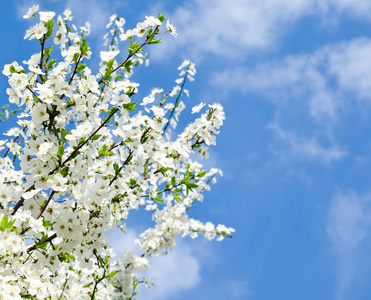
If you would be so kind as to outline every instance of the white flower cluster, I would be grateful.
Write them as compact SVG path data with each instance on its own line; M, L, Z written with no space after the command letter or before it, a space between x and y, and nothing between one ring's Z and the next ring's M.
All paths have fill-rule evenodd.
M215 177L220 171L216 169L204 170L201 164L190 159L193 152L207 158L208 146L213 144L225 117L222 107L218 104L211 105L202 113L203 104L191 110L201 115L176 138L172 140L166 131L169 122L174 128L185 105L179 98L182 92L188 94L184 87L186 79L191 81L196 72L194 64L186 60L180 67L180 78L170 95L162 95L163 89L154 88L150 95L141 98L143 110L136 113L136 101L139 97L139 84L128 79L142 58L143 45L158 44L159 28L166 18L149 16L135 28L123 31L125 20L114 15L107 26L113 38L109 50L101 52L101 66L96 76L85 63L92 55L85 36L89 33L89 25L78 28L69 24L73 14L67 9L63 17L51 12L38 12L37 5L30 8L25 18L35 17L39 22L27 31L25 38L36 38L42 50L23 63L29 71L16 62L4 66L3 74L8 77L10 87L7 91L9 101L24 109L18 116L18 125L7 132L8 139L0 141L0 265L0 299L135 299L138 284L143 283L150 288L154 283L146 277L140 278L138 273L150 267L147 257L166 253L174 247L177 235L196 237L199 233L209 239L230 237L234 230L223 225L215 226L209 222L203 223L188 217L187 213L194 202L203 200L203 192L210 189L210 184L216 181ZM124 226L132 209L143 209L152 212L155 225L142 233L138 242L143 252L141 257L127 250L122 259L116 258L105 234L109 230ZM117 46L117 35L122 41L129 39L128 57L118 60L120 52ZM52 58L53 48L51 44L59 45L61 61ZM168 32L175 35L175 27L167 23ZM168 104L169 96L175 97L175 104Z

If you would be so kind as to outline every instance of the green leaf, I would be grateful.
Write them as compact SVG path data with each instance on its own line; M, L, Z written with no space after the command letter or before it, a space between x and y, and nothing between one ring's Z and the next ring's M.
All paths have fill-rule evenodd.
M134 186L137 182L138 181L131 178L130 181L130 186Z
M114 58L110 60L106 62L105 61L105 65L109 68L107 69L113 69L113 65L115 60Z
M56 59L52 59L54 60L50 60L47 65L47 68L48 70L53 68L56 62Z
M54 224L48 220L43 219L42 222L43 222L43 226L47 228L52 226Z
M81 152L78 151L74 152L74 154L70 157L73 159L77 157L80 153Z
M103 77L104 82L105 81L108 81L110 78L112 73L112 69L107 69Z
M110 115L115 113L118 109L116 106L113 106L111 109L107 110L107 113Z
M58 158L62 158L64 151L64 147L65 146L61 145L58 147L58 151L57 156Z
M46 22L44 22L44 26L45 25L47 29L46 38L50 37L51 35L52 37L54 24L53 21L53 19L51 19Z
M68 169L69 168L65 167L63 169L62 168L60 172L63 177L66 177L68 174Z
M162 198L158 196L154 198L155 201L162 205L163 203Z
M0 226L2 231L3 231L7 228L8 220L8 216L6 215L4 215L2 220L1 221Z
M12 64L10 67L10 72L13 73L18 73L18 72Z
M86 139L86 137L82 137L82 139L81 137L78 144L80 145L84 143Z
M143 176L146 176L148 174L149 170L148 166L145 166L144 169Z
M164 22L165 18L160 12L158 18L161 22Z
M53 46L49 46L48 48L47 46L44 50L45 55L48 57L50 57L50 53L52 52L53 48Z
M115 175L118 175L120 170L118 169L120 169L118 164L116 162L115 164L114 162L113 167L115 171Z
M143 50L141 49L137 49L141 47L140 46L138 42L135 42L133 43L130 38L129 42L130 40L130 48L128 49L130 53L131 54L132 54L137 51L142 52Z
M67 142L67 140L65 138L66 135L71 133L70 129L69 128L67 132L65 129L62 129L61 132L61 137L63 142Z
M197 174L197 177L204 177L202 176L206 175L207 171L205 170L200 172Z
M107 152L108 146L105 144L104 144L101 149L100 149L98 153L100 157L101 156L103 157L107 156Z
M105 277L108 278L114 278L114 277L117 272L118 271L114 271L110 273Z
M190 165L189 163L187 166L186 173L188 177L192 175L193 174L189 171Z
M191 190L198 187L198 185L196 183L192 182L187 182L184 184L188 187L187 188Z
M21 297L27 299L31 299L36 298L36 295L26 294L25 295L21 295Z
M92 138L93 141L97 140L102 136L100 135L94 135Z
M147 143L146 142L149 138L149 136L145 136L147 137L143 137L141 140L141 144Z
M89 48L86 41L86 37L84 36L81 41L80 46L81 54L84 56L88 53L89 49Z
M129 60L124 64L124 67L129 74L131 71L131 70L130 66L133 65L133 62Z
M188 196L190 190L191 192L193 189L198 187L198 185L196 183L188 181L184 181L186 182L181 182L186 185L186 192Z
M148 39L147 44L160 44L161 42L161 40L159 39L152 39L151 41L149 40Z
M73 60L76 64L80 55L79 53L75 53L73 57Z
M175 200L179 203L182 202L182 198L180 194L178 194L174 193Z
M132 102L125 104L123 104L123 108L129 111L133 111L136 110L135 106L137 103L132 101Z
M47 242L46 242L48 238L48 236L47 235L43 235L41 239L37 245L36 243L36 247L39 248L46 250L45 249L47 245Z
M77 71L77 72L81 72L86 68L86 64L84 63L82 63L78 66Z
M172 168L168 167L162 167L160 170L160 171L164 176L166 172L170 170L172 170Z
M72 255L69 254L65 252L61 253L58 257L61 262L68 262L76 260L76 258Z

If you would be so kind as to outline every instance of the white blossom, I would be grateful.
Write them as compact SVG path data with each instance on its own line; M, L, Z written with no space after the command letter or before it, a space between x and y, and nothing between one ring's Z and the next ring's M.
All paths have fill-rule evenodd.
M26 31L25 37L57 45L51 53L45 45L44 51L33 54L20 65L16 62L4 66L3 74L7 77L10 87L6 89L10 102L22 106L23 112L18 115L17 123L4 134L9 138L0 142L0 149L3 153L0 158L0 260L2 267L0 274L0 299L22 299L26 296L37 299L91 299L93 294L96 299L130 298L137 284L143 283L149 288L153 286L153 280L139 274L150 268L149 256L164 255L175 247L177 236L194 238L201 235L207 238L220 240L231 235L234 230L223 225L216 226L209 222L203 223L189 217L188 213L194 202L203 200L203 194L221 173L218 169L204 170L201 164L194 161L195 156L208 157L208 147L216 143L216 137L225 118L222 105L213 103L177 136L172 136L169 128L176 128L186 104L179 98L184 94L190 96L184 85L193 79L196 73L195 64L185 60L179 68L179 77L169 93L163 94L162 88L153 88L149 94L141 94L140 84L130 79L136 68L148 63L147 54L132 47L125 65L115 62L113 75L102 62L96 73L87 64L92 52L85 45L91 27L87 24L78 28L71 23L73 13L66 9L63 14L56 17L52 37L46 35L48 28L43 24L56 16L52 11L39 12L40 20ZM112 60L120 53L118 39L135 48L136 38L145 40L147 34L162 23L157 17L147 16L133 28L124 30L125 19L112 15L107 26L108 32L104 38L110 50L100 52L101 61L106 62ZM142 210L152 214L154 224L139 235L138 243L142 252L138 254L125 250L123 257L117 258L105 235L110 230L118 228L126 229L126 221L134 210ZM34 4L23 18L32 18L40 7ZM176 28L167 21L166 29L176 37ZM205 103L192 107L192 113L200 112Z

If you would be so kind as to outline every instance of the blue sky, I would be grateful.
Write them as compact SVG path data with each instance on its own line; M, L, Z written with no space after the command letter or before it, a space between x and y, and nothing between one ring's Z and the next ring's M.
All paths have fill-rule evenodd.
M91 46L95 54L90 63L97 63L99 51L103 50L102 39L109 16L115 12L127 20L126 30L132 27L146 15L162 13L178 28L179 38L165 37L161 45L150 49L151 67L137 71L135 80L140 83L144 96L153 87L171 88L177 75L177 67L185 59L194 60L197 70L196 81L187 85L192 97L183 99L188 107L183 125L189 121L190 108L200 102L220 102L225 108L227 119L206 166L218 166L225 174L205 197L204 203L192 209L191 216L236 228L233 238L219 243L202 240L180 240L175 251L168 256L153 260L152 274L158 277L156 288L149 293L144 292L142 299L251 299L262 300L281 299L358 300L369 299L371 292L370 230L371 226L371 186L370 182L371 158L371 2L367 0L233 0L143 1L73 0L29 1L8 1L0 12L3 43L0 65L26 59L37 50L36 43L23 40L24 32L32 23L21 18L31 4L40 4L41 10L53 10L61 14L66 6L73 11L75 24L82 25L86 20L92 23ZM112 243L118 252L131 243L146 224L137 222L134 213L127 235L111 234ZM5 76L0 82L1 103L7 103L6 89L7 83ZM145 218L139 213L137 221Z

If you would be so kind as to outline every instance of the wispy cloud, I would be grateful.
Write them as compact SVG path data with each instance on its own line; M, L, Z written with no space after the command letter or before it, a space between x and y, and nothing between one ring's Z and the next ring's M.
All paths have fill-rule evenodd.
M298 137L290 131L282 129L279 124L275 122L276 123L272 123L267 127L270 129L276 134L276 138L281 142L285 143L289 146L289 150L285 149L285 150L281 152L276 149L274 151L285 158L289 157L292 158L292 156L307 160L318 160L322 161L326 163L330 163L343 157L347 153L337 145L332 145L327 148L323 146L313 137L310 138Z
M360 195L353 191L339 192L333 198L329 210L327 228L327 232L338 254L338 263L337 267L338 285L337 295L336 299L340 300L347 299L347 292L353 282L357 268L357 250L361 247L362 243L369 235L371 228L371 194Z
M361 242L368 234L368 232L371 228L371 195L365 195L361 196L353 191L343 193L339 193L334 196L332 200L329 212L327 231L332 240L340 252L358 247Z
M170 39L161 47L157 47L153 53L155 58L163 59L175 53L185 55L189 58L198 60L210 54L214 54L229 59L241 60L247 54L259 51L270 51L280 46L281 37L285 34L300 20L309 16L316 16L323 26L336 23L340 14L358 20L362 18L368 22L371 11L371 2L366 0L325 0L321 1L313 0L299 0L295 1L289 0L244 0L224 1L202 0L191 0L179 6L170 15L170 19L178 27L179 35L177 41Z
M259 49L270 47L277 41L277 35L283 31L284 24L288 25L305 13L310 10L311 3L304 0L295 1L279 0L272 1L268 0L263 0L257 1L235 0L231 2L224 1L202 0L191 0L184 5L178 7L170 17L178 28L179 36L176 41L169 41L163 47L154 53L157 58L162 58L180 51L193 59L199 59L202 55L213 54L220 55L226 57L236 57L236 48L241 53L248 51L255 51Z
M253 295L253 294L249 289L249 283L248 281L240 280L236 280L234 281L228 282L227 284L229 287L230 292L232 297L235 299L247 299L245 298Z
M329 87L328 80L327 70L323 70L323 65L328 64L328 54L329 50L326 47L326 51L320 50L313 54L303 55L290 55L279 61L274 61L267 63L259 64L250 68L244 68L240 67L233 69L228 69L223 72L215 73L210 80L210 84L214 87L227 92L233 90L237 90L244 94L257 93L264 95L278 105L283 106L289 102L289 106L296 105L304 105L309 108L309 112L311 116L317 119L336 120L339 103L333 99L337 94Z
M273 102L275 106L275 117L282 116L281 120L271 120L269 128L275 132L277 139L286 142L294 152L312 159L318 158L326 162L337 160L345 155L344 146L339 146L337 141L339 131L337 129L343 125L342 120L347 119L352 113L362 117L370 106L371 82L369 71L371 67L371 39L365 38L358 38L346 42L330 44L323 47L312 53L297 55L289 55L280 60L275 60L250 67L238 67L214 74L210 80L211 86L218 90L227 93L237 90L243 95ZM353 148L352 144L345 147Z
M371 78L369 74L371 67L371 39L365 38L359 38L349 42L345 42L324 48L323 52L327 53L327 58L328 64L327 73L336 78L339 89L343 91L349 91L361 98L365 98L370 102L371 86Z

